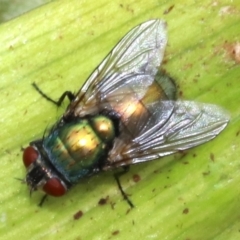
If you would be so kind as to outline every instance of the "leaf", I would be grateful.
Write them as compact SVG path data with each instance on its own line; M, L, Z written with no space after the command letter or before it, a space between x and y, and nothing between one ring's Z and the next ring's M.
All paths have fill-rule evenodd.
M240 135L239 80L240 74L238 56L240 4L226 1L210 1L193 2L188 0L181 4L175 1L162 2L158 1L131 1L110 2L105 0L93 1L62 0L52 2L4 24L0 25L0 80L1 102L0 108L1 148L0 174L1 178L1 223L0 232L3 239L105 239L111 238L124 239L195 239L239 239L239 185L240 177L239 158L240 154L239 139ZM217 138L210 142L183 153L156 161L133 166L128 174L124 175L121 180L124 189L129 195L136 207L131 210L123 199L110 172L87 179L75 187L63 198L48 198L42 208L37 207L42 195L35 192L30 199L28 188L14 178L24 178L25 170L21 160L21 147L27 146L30 141L41 137L45 129L53 124L64 111L64 107L57 109L38 94L30 84L35 81L46 94L57 100L64 90L77 91L89 75L119 40L133 27L152 18L162 18L167 21L169 39L163 67L176 82L179 90L179 98L217 104L228 110L232 116L230 124Z

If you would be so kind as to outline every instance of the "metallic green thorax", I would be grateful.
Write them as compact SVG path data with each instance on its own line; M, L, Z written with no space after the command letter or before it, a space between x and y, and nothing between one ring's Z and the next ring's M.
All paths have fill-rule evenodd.
M115 131L113 121L105 116L99 115L91 118L77 120L70 123L67 123L60 127L55 128L50 134L49 136L44 139L43 144L45 150L51 163L57 170L61 174L71 183L78 182L79 179L92 174L98 170L102 163L102 159L106 156L109 149L112 145L112 142L115 136Z

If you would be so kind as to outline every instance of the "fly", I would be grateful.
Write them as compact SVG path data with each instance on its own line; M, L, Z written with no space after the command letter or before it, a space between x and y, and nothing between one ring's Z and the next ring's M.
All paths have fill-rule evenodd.
M27 170L25 181L29 187L31 192L37 190L43 190L45 194L57 197L64 195L69 189L83 178L89 177L99 172L113 170L120 168L124 170L114 174L119 188L124 198L132 208L133 205L120 185L119 177L126 172L130 165L157 159L173 153L191 148L208 141L217 136L226 126L229 120L229 115L219 106L191 101L176 100L176 87L172 79L162 73L159 69L167 42L166 23L158 19L145 22L132 29L113 49L91 75L77 94L67 91L63 93L59 100L55 101L47 96L34 83L34 86L41 95L59 107L66 96L71 101L63 115L41 139L33 141L23 152L23 162Z

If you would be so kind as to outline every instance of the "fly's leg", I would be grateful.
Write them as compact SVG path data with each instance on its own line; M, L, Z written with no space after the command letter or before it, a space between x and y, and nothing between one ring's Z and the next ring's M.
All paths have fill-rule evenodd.
M60 106L65 98L66 97L68 98L70 102L74 99L74 95L73 93L69 91L65 91L61 96L58 101L56 101L46 95L36 84L37 83L32 83L33 86L38 93L47 100L58 106Z
M42 198L38 205L39 207L43 207L42 206L46 199L48 195L46 193Z
M134 206L130 199L129 199L127 195L122 188L119 178L123 175L127 173L129 171L129 167L127 166L128 167L123 167L123 171L115 173L114 172L114 177L117 183L119 189L124 199L125 200L126 200L130 207L133 208Z

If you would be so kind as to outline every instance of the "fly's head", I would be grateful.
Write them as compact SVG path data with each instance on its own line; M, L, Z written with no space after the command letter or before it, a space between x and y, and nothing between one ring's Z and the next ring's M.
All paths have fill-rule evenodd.
M43 191L48 195L49 195L57 197L61 196L65 194L67 190L67 187L65 183L47 166L43 163L45 162L41 153L35 145L33 144L32 146L28 146L28 147L24 149L23 156L23 162L27 170L27 172L25 180L26 184L29 186L30 190L30 196L33 191L41 190Z

